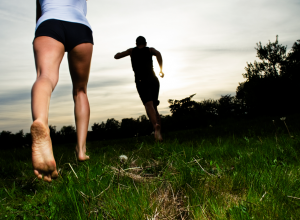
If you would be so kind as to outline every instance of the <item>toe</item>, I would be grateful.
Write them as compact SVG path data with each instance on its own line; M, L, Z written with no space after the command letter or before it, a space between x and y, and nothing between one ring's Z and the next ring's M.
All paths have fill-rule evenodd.
M34 174L38 177L37 178L41 180L42 179L42 175L41 172L40 174L38 170L34 170Z
M53 173L52 171L51 177L52 179L56 179L58 177L58 173L56 169Z
M38 170L34 170L34 173L38 178L39 174Z
M51 179L51 175L49 174L50 175L45 175L44 177L44 181L47 182L51 182L52 180Z

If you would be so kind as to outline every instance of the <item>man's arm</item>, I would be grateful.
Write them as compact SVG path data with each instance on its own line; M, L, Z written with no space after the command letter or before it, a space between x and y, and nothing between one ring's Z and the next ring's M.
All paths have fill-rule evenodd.
M150 52L155 56L156 56L157 61L160 67L160 74L159 74L161 77L162 79L164 76L164 74L162 70L163 68L163 62L162 57L160 52L154 48L150 48Z
M131 55L132 49L132 48L129 49L123 52L118 53L113 57L116 59L120 59L129 55Z
M37 0L36 3L36 22L37 22L39 18L40 18L42 14L41 10L41 6L39 2L39 0Z

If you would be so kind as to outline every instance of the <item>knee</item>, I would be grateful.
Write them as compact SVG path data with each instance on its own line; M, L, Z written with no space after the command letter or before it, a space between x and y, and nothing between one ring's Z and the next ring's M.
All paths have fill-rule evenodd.
M74 87L73 90L73 96L76 97L82 95L86 95L87 91L87 87L85 86L77 86L79 87Z
M49 85L49 87L50 85L53 91L56 86L58 82L58 77L50 77L47 75L41 74L41 75L37 77L36 83L39 82L43 82L43 84L45 83Z
M153 108L154 106L153 107L153 102L151 101L148 102L147 101L144 105L146 109Z

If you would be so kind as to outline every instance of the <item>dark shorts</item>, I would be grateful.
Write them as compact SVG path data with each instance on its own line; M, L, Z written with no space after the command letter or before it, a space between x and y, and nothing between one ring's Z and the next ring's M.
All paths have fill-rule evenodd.
M158 78L156 77L152 77L154 78L140 80L136 79L136 87L140 97L144 105L151 100L155 106L158 106L160 102L158 99L159 93L160 84Z
M79 23L76 23L58 20L54 19L50 19L45 21L40 24L35 33L35 38L39 37L40 36L47 36L52 38L60 42L64 45L65 51L70 52L73 48L82 43L89 43L94 44L93 41L93 37L91 29L87 26Z

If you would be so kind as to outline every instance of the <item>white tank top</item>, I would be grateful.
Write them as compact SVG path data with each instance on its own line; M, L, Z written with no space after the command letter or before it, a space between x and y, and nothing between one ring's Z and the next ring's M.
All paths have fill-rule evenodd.
M86 0L39 0L41 7L42 12L42 16L39 19L36 25L36 30L41 23L46 20L53 19L83 24L87 26L92 30L91 26L86 18L87 10L87 5Z

